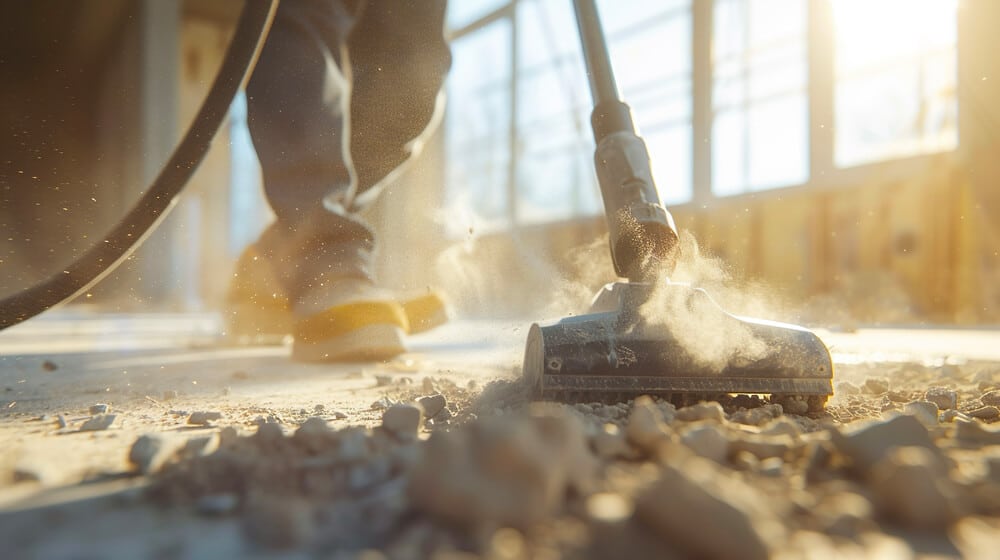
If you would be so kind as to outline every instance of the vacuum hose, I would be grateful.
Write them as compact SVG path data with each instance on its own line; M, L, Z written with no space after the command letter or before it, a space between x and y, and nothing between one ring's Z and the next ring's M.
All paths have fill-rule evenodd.
M176 202L177 198L207 153L212 139L227 115L233 100L253 66L269 31L279 0L246 0L235 32L217 76L189 129L144 195L118 224L97 243L69 266L29 288L0 301L0 331L37 315L88 290L128 257L164 218Z

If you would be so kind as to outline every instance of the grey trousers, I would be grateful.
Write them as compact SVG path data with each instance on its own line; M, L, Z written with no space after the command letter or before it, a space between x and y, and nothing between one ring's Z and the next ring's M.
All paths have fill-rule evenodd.
M433 117L438 94L452 59L443 35L446 0L282 0L269 36L247 89L249 129L261 164L265 194L277 218L256 243L257 251L266 258L293 302L311 290L319 290L344 277L371 279L375 234L357 215L376 193L381 181L411 155L407 145L423 131Z

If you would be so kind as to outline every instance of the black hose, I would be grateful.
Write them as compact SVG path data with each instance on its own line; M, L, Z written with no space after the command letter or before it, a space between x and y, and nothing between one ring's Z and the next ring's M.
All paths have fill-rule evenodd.
M279 0L246 0L235 32L217 76L189 129L155 179L132 209L106 236L65 269L16 294L0 300L0 331L37 315L88 290L128 257L163 219L174 205L179 195L207 153L212 139L227 115L233 99L243 84L254 64L270 28Z

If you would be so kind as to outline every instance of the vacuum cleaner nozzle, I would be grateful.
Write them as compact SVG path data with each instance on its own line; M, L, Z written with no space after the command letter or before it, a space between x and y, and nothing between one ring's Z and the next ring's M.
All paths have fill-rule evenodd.
M813 332L798 326L731 315L718 306L704 290L668 282L664 285L617 282L606 285L595 299L590 313L545 324L533 324L528 334L523 373L536 398L563 400L622 400L643 394L675 395L692 394L708 398L734 393L769 394L773 400L798 399L807 401L810 410L820 410L832 392L832 361L826 346ZM677 325L652 321L639 311L652 298L654 289L671 290L670 295L701 314L706 314L705 321L717 328L704 334L707 338L736 330L749 334L757 351L744 353L735 348L722 362L701 360L696 348L682 342L674 328L684 328L684 322Z

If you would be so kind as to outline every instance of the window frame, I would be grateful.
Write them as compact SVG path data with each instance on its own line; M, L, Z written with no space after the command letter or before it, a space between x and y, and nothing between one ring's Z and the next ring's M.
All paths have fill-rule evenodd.
M782 196L807 190L821 192L860 184L876 176L881 183L905 180L926 170L928 165L957 165L961 159L962 141L961 117L958 126L958 140L954 149L863 163L847 167L838 167L835 163L834 119L835 115L834 36L831 0L806 0L806 84L808 160L807 180L803 183L720 196L714 193L712 187L712 156L714 113L712 94L714 69L711 58L714 0L691 0L690 14L691 20L691 197L689 201L669 206L680 211ZM591 220L592 216L576 216L540 224L526 224L517 219L517 139L516 114L518 74L516 0L510 0L505 4L463 27L448 32L448 39L453 40L475 32L501 18L509 18L511 23L511 99L510 156L507 191L510 229L515 230ZM957 17L956 61L960 73L962 62L961 15Z

